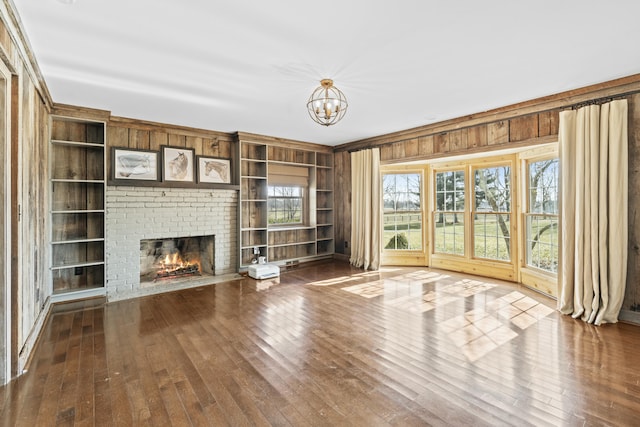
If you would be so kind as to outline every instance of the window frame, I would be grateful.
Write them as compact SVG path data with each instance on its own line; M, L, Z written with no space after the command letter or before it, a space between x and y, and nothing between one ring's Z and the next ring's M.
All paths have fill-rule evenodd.
M535 289L552 296L557 297L557 289L559 274L561 270L561 244L560 240L561 232L560 216L562 196L562 192L558 176L558 227L557 231L558 241L558 261L556 273L528 265L527 260L527 217L531 209L529 205L530 183L528 167L530 163L558 158L558 165L559 169L562 167L559 155L558 143L556 142L520 153L519 157L520 165L520 173L523 178L522 180L521 189L523 195L520 201L521 209L519 223L519 251L520 255L519 264L520 275L519 280L522 284Z
M300 185L267 184L267 223L269 227L292 227L304 225L307 212L305 200L307 199L308 188ZM271 208L271 201L275 199L300 199L300 222L271 222L270 219L272 211ZM300 196L293 197L279 196L271 196L271 189L276 187L281 188L295 188L300 190Z
M435 243L429 254L430 263L432 267L481 275L506 280L517 281L518 275L518 252L517 239L512 238L518 234L517 221L517 211L518 189L517 156L514 152L508 154L480 157L451 158L443 162L434 162L430 164L430 172L429 217L434 218L436 199L435 188L436 172L441 172L447 170L465 170L465 187L464 238L465 246L464 255L459 255L435 252ZM475 212L475 207L471 205L475 202L475 170L495 166L509 166L511 170L510 182L511 186L509 219L510 247L511 259L507 261L478 257L474 257L474 225L472 220ZM429 231L431 240L435 242L435 224L430 220Z
M419 174L421 183L420 188L420 197L421 235L422 245L421 249L385 249L384 232L384 194L382 194L380 205L381 224L380 229L381 263L384 265L411 265L422 266L427 265L429 246L430 245L427 230L427 220L426 189L428 184L426 170L428 165L381 165L380 170L380 187L383 192L383 176L391 174ZM410 211L414 214L418 211Z
M467 214L469 199L469 195L467 181L468 169L464 166L449 166L451 167L433 168L431 174L433 184L431 186L433 194L431 200L433 207L430 217L430 233L432 237L432 253L436 254L460 257L464 257L466 253L468 245L466 229L468 221ZM452 211L445 210L441 211L437 210L437 199L438 195L437 186L437 173L463 172L464 176L464 196L463 211L458 211L454 210ZM450 252L436 252L436 225L439 221L436 221L436 215L460 215L463 219L463 238L462 253Z
M307 227L315 225L315 201L316 193L315 180L313 177L311 166L304 164L295 164L284 162L273 161L269 163L267 174L267 228L296 228ZM299 187L302 193L301 216L301 221L293 223L269 223L269 213L270 187Z
M472 197L473 199L469 206L470 216L470 237L473 245L469 247L471 259L485 261L509 263L513 263L517 260L516 248L513 242L514 235L517 235L517 228L513 227L516 222L514 209L515 203L514 194L515 162L512 160L508 161L484 164L479 165L475 163L470 164L471 174L470 178L474 182L469 182L469 186L473 188ZM485 169L499 168L500 167L510 167L509 180L509 187L510 194L509 207L509 211L479 211L476 207L476 196L475 179L477 171ZM476 255L476 226L475 217L478 215L486 216L493 215L507 215L509 218L509 241L508 245L509 251L509 259L507 260L496 258L490 258ZM497 235L496 238L504 238ZM485 243L486 241L486 231L485 233Z

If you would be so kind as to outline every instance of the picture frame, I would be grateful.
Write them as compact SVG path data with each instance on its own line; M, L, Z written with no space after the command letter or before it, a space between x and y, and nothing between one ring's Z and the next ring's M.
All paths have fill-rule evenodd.
M183 147L161 146L162 160L162 182L173 182L194 183L195 172L194 161L195 157L193 149Z
M202 156L197 156L197 183L216 183L231 184L231 163L230 159Z
M159 151L147 150L131 149L124 147L112 147L111 158L112 179L116 182L158 182L160 177L159 170Z

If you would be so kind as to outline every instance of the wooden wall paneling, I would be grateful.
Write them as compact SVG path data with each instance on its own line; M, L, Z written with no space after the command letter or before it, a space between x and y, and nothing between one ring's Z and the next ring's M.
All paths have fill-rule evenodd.
M558 135L559 125L559 117L560 109L549 111L539 114L539 136ZM542 134L543 122L544 120L544 129L547 134Z
M203 145L206 149L207 155L214 157L223 157L228 156L229 158L234 157L238 157L239 153L237 154L227 147L223 146L223 142L218 136L213 138L208 138L203 141ZM232 144L235 148L236 141L225 141L229 146L229 148Z
M28 78L22 78L20 91L16 85L14 96L21 98L19 119L12 120L13 126L21 128L19 141L14 141L15 146L19 146L20 154L16 157L21 163L21 168L16 168L13 178L19 186L16 192L16 201L21 207L21 220L16 224L15 235L21 243L16 249L15 256L19 259L15 262L16 274L20 270L19 288L14 299L16 317L14 325L15 329L16 357L14 361L14 368L22 369L35 343L37 331L34 336L34 329L42 315L49 291L46 285L47 275L47 246L48 236L45 219L49 208L48 199L48 159L49 117L46 109L32 81ZM68 134L72 139L75 133L85 130L71 127L67 127ZM23 68L21 76L26 76L26 72ZM19 180L16 173L20 173Z
M150 140L149 149L159 151L162 145L168 145L169 138L167 132L155 131L150 131Z
M103 150L95 149L89 149L85 151L84 155L86 163L86 169L84 172L86 179L93 180L102 180L105 178Z
M143 150L150 150L150 132L146 130L134 129L130 129L129 132L129 145L128 143L129 148Z
M544 136L548 136L553 134L553 124L554 118L558 118L558 111L549 111L545 112L538 113L538 136L542 137ZM555 133L557 134L557 123L556 125Z
M0 46L2 46L6 49L8 49L12 48L12 44L10 35L8 30L6 27L4 22L0 19Z
M468 142L467 139L467 133L466 129L460 130L453 131L449 133L449 150L452 152L457 152L466 150Z
M629 231L628 242L627 277L627 284L622 308L626 310L640 311L640 93L629 97L629 127L628 131L629 145L629 180L628 185L629 189L628 210Z
M220 157L219 152L220 154L220 144L218 138L208 138L203 141L203 155L214 157Z
M17 202L23 212L30 212L20 219L14 227L19 243L17 250L18 261L13 263L13 267L19 270L19 277L15 277L18 288L18 299L20 306L18 318L18 332L17 341L19 348L23 345L28 335L33 321L38 310L35 293L33 291L36 285L31 280L32 268L37 262L34 257L36 248L32 245L37 239L32 233L37 227L38 217L43 218L47 215L37 205L33 206L29 196L37 185L35 173L31 170L37 152L35 126L34 104L32 103L31 92L32 88L28 79L23 79L21 83L21 97L20 102L22 136L18 144L20 152L16 158L22 164L12 170L11 177L17 185L18 191L12 198L12 202ZM14 211L12 215L18 213Z
M195 155L203 155L203 140L201 137L187 136L185 137L186 147L193 148L194 150Z
M81 142L86 141L87 131L86 124L82 123L72 122L67 122L68 129L69 133L69 140L72 141Z
M406 141L404 141L393 144L392 147L393 152L392 157L394 159L403 159L407 157L405 151L405 149Z
M117 126L109 125L107 127L107 141L109 146L118 147L129 147L129 128Z
M434 153L446 153L450 152L449 139L449 133L441 133L434 136Z
M394 144L388 144L380 147L380 158L381 162L389 161L394 159Z
M495 145L507 143L509 142L509 120L504 120L487 124L487 145Z
M538 120L538 114L533 114L531 115L514 118L509 121L509 142L515 142L537 138L539 125Z
M559 130L559 114L560 110L556 110L552 112L551 111L550 122L551 129L550 131L550 135L556 135L557 137Z
M217 142L218 148L218 156L224 158L231 158L235 156L235 150L232 148L235 146L235 142L227 139L219 138Z
M416 157L419 155L419 139L417 138L413 138L413 139L405 141L404 146L405 144L405 156L409 158Z
M351 231L351 161L350 152L338 152L334 154L334 215L335 251L342 254L351 255L350 235ZM345 241L349 242L349 246L345 249Z
M468 148L477 148L487 146L487 138L488 130L487 125L479 125L477 126L473 126L466 129L467 135L467 144Z
M70 140L70 133L69 129L70 123L65 121L58 121L53 123L51 133L51 138L55 140Z
M106 128L107 137L107 145L110 147L129 147L129 128L120 126L116 126L108 124ZM105 153L107 160L106 159L107 169L107 175L109 178L113 176L113 172L111 166L111 150L107 149Z
M186 136L172 133L169 133L169 145L175 147L186 147Z
M423 156L429 155L434 153L434 135L428 135L426 136L422 136L418 138L418 155Z

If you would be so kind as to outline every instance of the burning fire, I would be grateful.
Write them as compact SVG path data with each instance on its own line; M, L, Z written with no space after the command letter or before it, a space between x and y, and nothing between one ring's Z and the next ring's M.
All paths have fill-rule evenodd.
M157 272L156 278L163 278L188 275L199 275L201 268L199 261L189 261L183 260L179 253L175 253L166 255L163 261L160 261L160 265Z

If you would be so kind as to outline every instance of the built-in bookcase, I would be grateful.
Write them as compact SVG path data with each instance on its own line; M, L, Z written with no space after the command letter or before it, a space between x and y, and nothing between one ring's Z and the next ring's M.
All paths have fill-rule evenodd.
M104 288L105 270L105 123L57 116L53 116L51 124L50 155L51 217L51 268L53 295L57 296Z
M333 155L330 151L325 152L286 147L245 140L240 138L240 169L241 173L240 198L240 269L245 269L260 256L264 256L268 262L283 265L291 262L310 260L334 255L333 202ZM268 214L269 167L281 169L288 166L304 167L308 169L309 177L307 212L303 223L293 226L269 225Z

